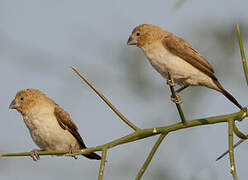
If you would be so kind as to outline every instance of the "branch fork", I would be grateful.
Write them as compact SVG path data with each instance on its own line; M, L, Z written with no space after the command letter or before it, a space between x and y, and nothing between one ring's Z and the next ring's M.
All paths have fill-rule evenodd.
M225 155L225 154L229 153L230 163L230 172L232 175L234 180L237 180L237 176L236 171L234 157L234 148L243 142L248 136L243 134L236 126L235 121L241 121L248 116L248 111L246 107L240 111L235 113L225 115L193 120L186 120L181 107L180 104L176 103L176 106L182 122L166 126L150 128L148 129L142 129L138 127L130 121L122 114L118 110L112 103L91 84L74 66L71 67L90 88L94 90L97 95L102 99L125 124L135 131L125 136L107 143L101 145L79 150L72 154L67 151L41 151L37 152L37 155L57 155L74 156L98 151L102 151L102 157L99 171L98 180L102 180L104 172L105 164L108 150L118 145L135 141L143 139L151 136L160 135L156 142L152 148L148 156L143 165L136 176L135 180L140 180L150 163L158 148L168 133L182 129L198 126L220 123L227 122L228 124L228 134L229 150L222 155L219 159ZM240 34L239 25L237 25L237 30L241 55L242 64L247 84L248 86L248 73L245 56L242 43L242 39ZM16 153L0 154L0 157L26 156L30 156L30 152L24 152L22 153ZM168 80L170 88L172 94L172 98L176 98L176 92L172 84L173 80L171 77L170 73L168 73ZM241 140L233 146L233 134L236 134Z

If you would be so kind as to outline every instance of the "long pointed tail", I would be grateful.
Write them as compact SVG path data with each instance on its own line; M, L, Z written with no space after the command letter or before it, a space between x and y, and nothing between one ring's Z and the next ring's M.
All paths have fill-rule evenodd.
M101 158L102 157L97 154L93 152L94 153L86 154L82 155L88 158L89 159L91 159L100 160Z
M242 110L242 107L234 97L222 87L220 83L216 80L215 81L216 84L220 90L221 93L226 97L240 109Z

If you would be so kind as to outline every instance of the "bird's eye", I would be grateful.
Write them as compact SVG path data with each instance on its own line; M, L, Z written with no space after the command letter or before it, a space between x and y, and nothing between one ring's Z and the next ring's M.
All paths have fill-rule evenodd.
M20 100L23 101L24 99L24 97L20 97Z
M140 32L136 32L136 36L140 36Z

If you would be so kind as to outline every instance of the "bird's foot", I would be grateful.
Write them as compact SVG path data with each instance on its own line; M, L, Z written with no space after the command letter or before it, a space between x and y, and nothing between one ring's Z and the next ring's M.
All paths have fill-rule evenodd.
M181 104L182 102L181 97L176 93L175 92L175 97L172 97L171 95L171 100L176 104Z
M167 80L167 84L173 87L175 86L175 83L173 79L169 79L171 80Z
M72 147L70 147L69 152L69 154L74 154L75 153L75 149ZM75 159L78 159L78 157L76 156L71 156Z
M37 149L33 149L30 153L30 155L34 162L35 161L40 160L40 158L38 154L36 154L42 150Z

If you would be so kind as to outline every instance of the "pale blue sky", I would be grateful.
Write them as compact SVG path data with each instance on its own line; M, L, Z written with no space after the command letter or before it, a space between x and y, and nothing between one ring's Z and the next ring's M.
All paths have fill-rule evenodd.
M0 153L29 151L37 147L32 141L28 131L21 117L17 112L9 110L8 106L18 90L26 88L37 88L43 91L70 113L87 145L92 146L102 144L125 135L131 132L109 109L71 70L69 66L74 65L102 92L109 98L114 105L134 123L141 127L145 128L175 123L179 121L175 106L170 101L169 89L162 78L150 65L138 48L126 46L126 42L133 28L141 23L150 23L158 25L182 37L194 45L212 64L220 81L243 105L247 105L247 92L243 74L235 31L235 24L240 23L242 32L246 34L248 29L247 18L247 1L219 0L200 1L194 0L188 0L176 11L172 10L176 1L161 0L155 1L135 1L127 0L123 1L109 0L102 1L58 0L22 0L0 0L0 66L1 98L0 113L2 117L0 131ZM167 178L174 180L187 180L232 179L229 170L229 162L227 158L215 163L216 157L227 148L227 123L188 129L170 134L162 144L144 176L144 180L153 179L158 180ZM90 161L82 157L77 160L58 157L41 157L41 161L33 162L30 158L20 157L16 158L0 159L0 178L5 180L58 179L97 179L100 162ZM157 137L116 147L108 152L107 161L104 179L113 180L134 179ZM234 112L239 110L223 96L215 91L202 88L190 88L182 93L183 108L188 119L198 118ZM246 143L236 150L236 162L240 179L245 179L247 175L246 167L248 159L247 153L248 147ZM242 122L240 128L247 131L247 122ZM247 47L247 39L244 39L245 47Z

